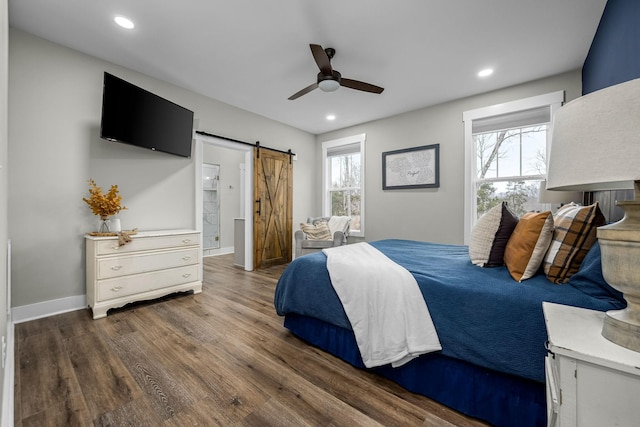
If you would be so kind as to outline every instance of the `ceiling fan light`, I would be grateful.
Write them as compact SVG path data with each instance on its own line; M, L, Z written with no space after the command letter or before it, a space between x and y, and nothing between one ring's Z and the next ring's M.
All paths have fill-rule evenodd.
M340 83L337 81L332 79L329 79L325 80L321 80L318 84L319 87L322 91L327 92L331 92L335 91L340 87Z

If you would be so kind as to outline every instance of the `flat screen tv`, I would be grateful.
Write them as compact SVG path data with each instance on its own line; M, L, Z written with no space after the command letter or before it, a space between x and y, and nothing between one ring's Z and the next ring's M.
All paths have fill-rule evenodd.
M105 72L100 136L106 140L120 142L189 158L191 156L193 124L193 112L170 101Z

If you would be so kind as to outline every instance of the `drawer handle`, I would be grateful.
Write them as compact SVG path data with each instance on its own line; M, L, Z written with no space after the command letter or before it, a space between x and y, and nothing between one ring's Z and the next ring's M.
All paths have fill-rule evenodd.
M118 250L121 248L118 246L112 246L111 249L114 250Z
M191 259L191 257L189 256L184 256L182 259L185 261L187 261Z
M110 289L113 290L111 291L117 292L124 288L123 287L119 285L116 286Z
M185 278L187 278L191 276L191 274L189 273L184 273L182 276Z
M192 241L189 239L183 239L182 242L186 244L186 243L190 243Z
M114 265L116 266L112 266L111 269L115 271L118 271L122 269L123 267L120 265Z

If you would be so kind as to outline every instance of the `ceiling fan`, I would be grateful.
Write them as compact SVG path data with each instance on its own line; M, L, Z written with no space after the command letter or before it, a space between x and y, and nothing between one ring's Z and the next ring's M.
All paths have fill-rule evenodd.
M311 51L316 63L321 71L317 75L317 82L310 85L292 95L287 99L294 100L317 88L327 92L331 92L336 90L341 86L349 88L378 94L383 92L384 88L367 83L342 77L338 71L332 69L330 61L335 54L335 49L331 48L322 49L322 46L315 44L310 44Z

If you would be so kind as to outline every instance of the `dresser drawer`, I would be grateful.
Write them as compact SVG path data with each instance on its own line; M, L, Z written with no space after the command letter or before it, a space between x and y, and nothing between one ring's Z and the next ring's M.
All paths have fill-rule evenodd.
M97 301L103 301L137 294L176 285L197 281L199 280L199 265L196 264L185 267L156 271L123 277L119 278L100 280L97 285Z
M96 279L101 279L124 276L134 274L195 264L199 262L199 248L194 248L172 251L162 251L110 257L96 259L97 269Z
M118 239L96 240L96 254L97 256L132 252L166 248L175 248L191 246L200 244L200 233L192 233L190 234L162 235L158 236L132 236L132 241L122 246L118 246Z

